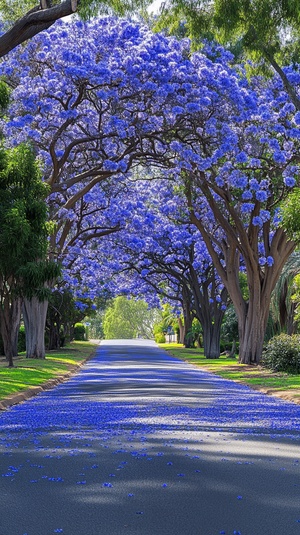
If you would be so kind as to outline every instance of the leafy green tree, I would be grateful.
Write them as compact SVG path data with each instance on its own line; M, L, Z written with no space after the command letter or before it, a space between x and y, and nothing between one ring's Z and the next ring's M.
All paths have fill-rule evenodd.
M47 211L45 200L48 188L41 180L39 169L32 150L27 145L21 145L14 149L0 151L0 225L1 229L0 240L0 324L5 354L9 362L9 366L13 366L13 356L17 354L17 345L22 299L29 290L25 275L25 267L32 262L44 259L47 251L48 228L47 223ZM35 286L36 281L31 281Z
M203 39L215 40L231 48L235 55L249 58L259 65L261 70L266 73L272 68L278 73L296 109L300 111L300 99L281 66L289 62L298 62L300 47L300 5L298 0L169 0L162 4L160 16L156 25L157 29L167 28L169 32L179 35L185 34L193 40L195 47L199 47Z
M283 331L289 335L295 334L297 327L297 322L295 318L295 313L298 300L296 297L297 293L298 280L300 271L300 251L295 251L289 258L284 267L273 291L272 295L270 313L271 311L271 323L274 334L281 334Z
M6 30L0 37L0 57L5 55L17 46L41 32L49 28L58 20L64 17L77 13L84 19L94 16L100 13L107 13L114 12L121 15L124 15L130 12L136 12L144 6L146 2L143 0L52 0L24 0L21 4L19 0L0 0L0 14L2 22L7 22L4 26Z
M70 290L56 290L51 293L47 314L46 323L46 336L48 349L57 349L74 338L74 327L76 323L81 323L87 315L90 319L96 314L93 303L90 299L81 299L76 302L75 298Z
M120 338L129 339L140 337L145 338L153 338L153 326L157 318L158 312L157 310L149 309L147 303L143 301L130 300L123 296L118 296L113 300L111 304L107 309L104 316L103 325L104 334L106 339L116 339Z
M178 316L174 314L174 313L170 304L166 303L162 307L161 315L160 316L159 321L156 322L153 329L155 340L159 343L165 343L165 335L170 329L177 333L179 329L178 322Z

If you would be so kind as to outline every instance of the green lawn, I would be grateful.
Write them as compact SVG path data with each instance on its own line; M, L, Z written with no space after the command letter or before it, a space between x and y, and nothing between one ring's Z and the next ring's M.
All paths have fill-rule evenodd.
M7 363L4 357L0 359L0 401L8 396L28 389L32 387L41 385L50 379L56 378L74 370L95 352L97 346L87 342L73 342L68 347L55 351L51 351L46 354L46 359L42 360L30 359L26 359L24 354L20 354L15 360L15 368L8 368Z
M251 366L239 364L237 359L229 358L225 356L221 355L219 359L206 359L203 354L203 350L198 348L194 349L186 349L182 344L159 344L161 348L165 350L174 357L189 362L219 375L225 378L243 383L258 389L271 391L279 393L289 391L290 395L288 397L296 401L300 401L300 375L290 375L285 373L273 372L267 370L259 366Z

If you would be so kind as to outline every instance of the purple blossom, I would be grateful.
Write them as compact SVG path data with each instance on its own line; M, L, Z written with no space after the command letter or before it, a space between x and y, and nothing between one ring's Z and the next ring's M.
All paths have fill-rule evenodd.
M287 187L291 187L295 186L296 182L296 181L294 177L286 176L288 177L284 177L284 182Z
M256 199L260 202L265 202L267 200L268 196L267 192L264 190L259 190L255 192Z
M263 221L261 217L259 216L254 216L252 219L252 224L255 226L259 226L260 228L263 224Z

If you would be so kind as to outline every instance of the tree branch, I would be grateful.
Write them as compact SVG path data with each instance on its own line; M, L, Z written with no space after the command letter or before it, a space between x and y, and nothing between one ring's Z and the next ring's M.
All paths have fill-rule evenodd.
M9 30L0 37L0 56L1 58L20 44L33 37L42 31L47 29L53 25L58 20L73 13L77 10L77 7L73 0L64 0L63 2L50 8L42 9L39 6L27 12L24 16L17 20L10 30Z

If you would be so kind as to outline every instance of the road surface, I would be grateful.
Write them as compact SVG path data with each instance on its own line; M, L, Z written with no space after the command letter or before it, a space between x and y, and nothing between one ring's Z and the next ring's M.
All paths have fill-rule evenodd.
M253 391L246 387L202 371L193 366L170 357L153 342L133 341L114 341L102 343L95 358L88 362L77 375L55 388L0 413L0 535L50 535L56 533L69 535L300 535L300 406Z

